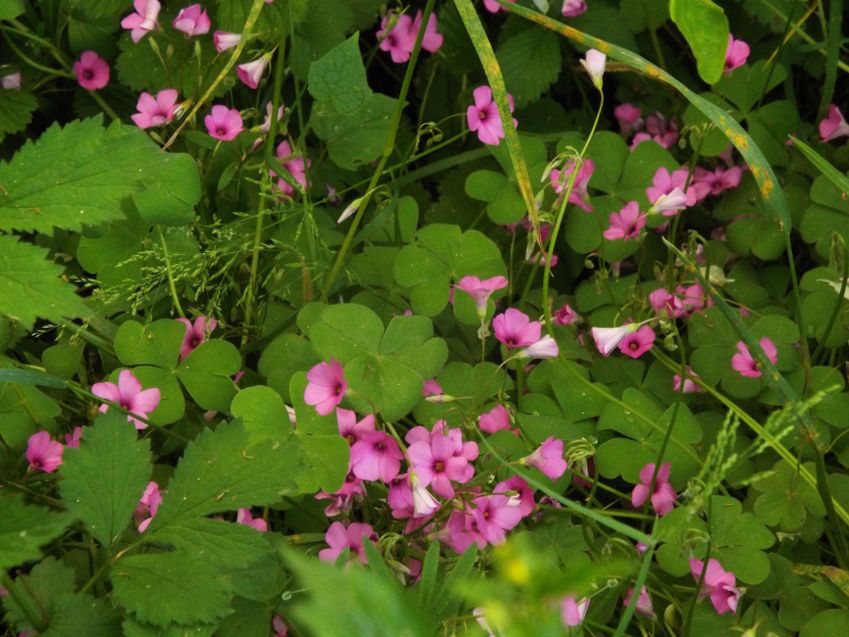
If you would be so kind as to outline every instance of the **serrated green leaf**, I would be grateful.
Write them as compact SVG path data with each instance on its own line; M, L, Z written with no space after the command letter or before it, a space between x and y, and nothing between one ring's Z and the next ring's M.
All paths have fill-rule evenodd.
M670 0L670 16L686 39L696 58L699 74L703 80L711 84L717 82L722 75L728 43L729 28L728 21L723 9L710 0Z
M266 538L262 533L251 527L221 520L205 518L191 518L181 522L173 522L157 533L157 541L169 543L180 549L193 552L197 558L207 560L218 568L245 568L271 552Z
M14 133L24 130L31 120L32 114L36 109L38 105L34 96L28 92L20 90L0 90L0 140L7 134Z
M497 47L496 53L508 92L513 95L516 107L520 109L539 98L557 79L562 63L559 38L554 34L540 30L534 26L533 26L507 38Z
M68 318L74 318L87 315L89 310L75 292L75 288L60 278L64 269L46 258L49 253L46 249L19 241L13 236L0 234L0 313L18 321L25 329L30 329L38 317L59 323ZM0 220L5 213L0 207Z
M21 589L25 590L36 604L42 609L49 611L62 597L72 594L75 589L75 575L73 569L53 556L48 556L32 568L28 573L19 575L15 579L15 584ZM26 614L10 595L0 597L7 612L5 621L13 625L17 625L19 630L32 629Z
M17 495L3 495L0 499L0 569L7 569L41 557L39 547L58 537L75 517L69 512L55 512L39 506L25 504L23 498Z
M88 594L62 595L51 606L48 612L48 625L46 630L39 634L43 637L78 637L82 635L90 635L100 637L121 637L122 633L119 614L104 600L95 598Z
M184 625L215 621L229 613L230 587L229 578L219 573L207 562L188 552L177 551L166 553L155 553L125 557L112 569L112 580L115 596L123 606L141 620L163 628L172 623Z

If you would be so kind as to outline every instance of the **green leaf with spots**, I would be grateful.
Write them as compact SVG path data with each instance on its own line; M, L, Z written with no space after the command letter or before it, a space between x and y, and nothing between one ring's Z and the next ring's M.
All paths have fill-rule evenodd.
M728 20L722 8L711 0L670 0L670 15L672 20L683 34L696 58L699 74L706 83L716 83L722 76L728 43L729 31Z

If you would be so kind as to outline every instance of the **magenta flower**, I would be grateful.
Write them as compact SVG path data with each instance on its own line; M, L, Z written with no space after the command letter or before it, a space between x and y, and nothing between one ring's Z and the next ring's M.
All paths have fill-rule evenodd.
M501 5L495 0L483 0L483 3L486 10L491 13L496 13L502 10ZM517 1L515 0L506 0L507 2L514 3Z
M20 71L6 75L0 76L0 87L4 90L20 90L22 77Z
M515 308L509 308L504 312L494 317L492 324L496 339L509 348L519 348L528 346L540 340L541 326L540 321L531 321L528 315Z
M636 604L636 612L644 616L652 618L655 616L651 599L647 589L644 585L640 591ZM623 602L623 606L629 606L631 602L634 592L634 588L629 588Z
M217 52L220 53L235 47L241 42L241 33L232 33L215 30L213 34L213 43Z
M576 627L582 624L587 612L590 601L589 597L578 600L572 595L564 597L561 601L561 619L564 626L571 627Z
M565 303L553 313L553 322L557 325L564 326L579 322L582 318L571 307L568 303Z
M108 84L110 77L110 69L108 63L102 58L98 56L96 52L88 50L82 53L80 59L73 64L73 70L77 78L79 85L86 89L92 91L101 89Z
M510 430L510 418L509 413L503 405L499 404L490 410L481 414L478 421L480 429L486 433L493 434L500 430Z
M318 555L321 560L333 564L345 549L349 549L351 557L356 557L362 564L367 564L368 560L364 550L364 541L376 542L378 538L371 525L363 523L352 523L346 528L342 522L334 522L328 529L325 536L325 540L329 547L320 551Z
M605 328L597 327L591 328L591 333L598 351L606 357L617 347L624 338L638 330L638 324L631 323L618 327Z
M421 481L422 486L431 486L436 494L445 498L453 498L455 493L451 481L465 483L473 477L474 472L473 468L462 454L462 448L458 448L454 440L444 435L436 434L431 436L429 441L420 441L410 445L407 451L411 467Z
M437 18L435 13L431 13L422 39L421 48L432 53L438 51L442 46L444 39L442 35L437 30ZM411 25L411 31L414 37L414 42L417 34L420 28L423 17L423 12L418 10L416 16Z
M487 541L479 531L474 516L470 513L455 508L450 514L447 525L447 530L442 538L453 550L459 554L463 553L474 543L480 550L486 546Z
M216 328L218 322L213 318L209 318L202 315L196 317L193 324L189 319L181 317L176 320L184 324L186 331L181 344L180 353L180 360L181 362L202 343L206 341L209 336Z
M828 109L828 114L827 118L821 121L818 126L820 135L823 142L829 142L840 137L849 136L849 125L845 120L841 111L836 105L831 104Z
M389 53L393 62L400 64L408 61L414 48L417 32L413 27L413 20L409 15L403 14L398 17L393 28L387 32L388 27L393 16L391 12L382 18L381 27L376 34L379 41L379 49Z
M628 135L633 132L639 130L643 127L644 123L641 109L629 103L624 103L617 106L614 110L614 115L617 120L621 130L624 135Z
M91 389L92 393L105 400L117 403L129 412L128 421L132 422L137 430L147 429L147 424L138 419L141 418L148 419L150 414L155 410L160 401L160 390L156 388L142 389L142 385L130 370L125 369L120 371L117 384L110 382L95 383ZM99 407L99 412L106 412L109 407L106 403Z
M206 34L210 30L211 22L206 10L199 4L194 4L180 10L177 16L172 22L173 27L190 37Z
M523 459L522 463L537 468L550 479L555 480L562 476L568 467L568 463L563 459L564 447L564 441L550 436L531 454Z
M611 213L609 216L610 227L603 234L604 238L610 240L615 240L619 239L623 240L638 239L640 235L640 230L646 225L646 215L639 210L639 205L636 201L632 201L627 204L618 212Z
M674 302L678 316L688 316L695 312L700 311L704 308L706 304L710 306L712 302L701 285L697 283L689 286L680 286L676 287L676 297Z
M171 122L178 108L178 91L174 89L165 89L157 93L155 98L147 92L142 92L138 99L136 107L138 111L130 117L138 127L144 129L161 126Z
M69 448L79 448L80 441L83 433L82 427L78 426L73 428L72 433L64 435L65 442L65 446Z
M519 510L523 518L528 516L534 509L536 505L534 498L534 491L522 477L514 475L510 478L496 484L493 493L507 495L510 499L509 506L516 506Z
M157 483L150 480L138 503L133 515L137 525L138 532L143 533L152 521L162 501L162 495Z
M733 70L745 64L750 53L750 47L744 40L736 40L729 32L728 46L724 66L724 71L726 75L730 75Z
M632 506L636 508L642 506L650 497L653 508L658 516L663 516L671 512L677 498L677 494L670 483L671 463L667 462L662 464L657 473L654 486L654 491L650 493L651 483L656 467L655 463L648 463L642 468L639 474L640 483L635 486L632 492L631 499Z
M594 163L592 159L587 159L582 164L575 179L569 199L569 203L576 205L587 212L591 212L593 209L589 202L588 183L594 172ZM552 170L550 174L550 182L552 187L557 194L562 194L575 167L575 161L571 160L563 171L556 169Z
M635 359L639 358L645 353L651 349L656 337L655 333L650 326L644 325L637 330L628 334L619 342L618 347L621 352Z
M688 168L681 168L670 173L665 167L661 167L656 172L653 178L652 185L646 189L646 194L649 200L659 212L663 212L665 216L673 216L678 210L695 205L709 193L709 187L702 183L692 182L685 190L688 174ZM666 212L673 212L667 215Z
M361 438L351 448L350 457L352 472L359 478L363 480L381 480L387 483L397 476L400 470L401 461L404 457L395 440L384 432L380 431L364 432Z
M311 161L295 155L288 141L284 140L277 146L276 153L277 158L293 179L305 189L307 186L306 168L311 165ZM277 182L277 186L285 196L290 197L295 194L295 188L285 180L281 178ZM270 174L277 176L272 170Z
M161 7L159 0L134 0L133 4L136 12L130 14L123 18L120 24L122 28L131 30L131 39L135 44L148 33L157 27L157 20Z
M561 9L562 15L567 18L579 16L587 11L587 4L586 0L564 0Z
M502 276L496 276L482 280L474 276L465 276L454 286L468 294L475 300L478 316L483 320L486 314L488 298L496 291L503 289L508 286L508 280Z
M269 63L269 57L264 55L254 61L237 65L237 76L248 88L256 90L261 79Z
M329 493L321 491L314 496L318 500L331 500L330 504L325 508L324 512L326 516L330 517L344 513L350 510L353 504L354 499L365 495L365 490L362 481L351 472L349 462L349 470L343 483L339 490L333 493Z
M48 473L55 471L62 463L62 458L64 447L60 442L53 441L49 433L45 431L39 431L29 437L25 455L29 463L30 468L39 470Z
M732 358L731 362L732 368L745 377L750 378L759 378L762 374L758 364L754 359L746 345L743 341L739 341L736 346L738 351ZM767 337L760 339L759 343L769 361L774 365L777 363L777 349L773 342Z
M669 291L664 288L659 288L648 295L649 302L653 310L661 317L665 316L669 318L673 318L678 316L678 309L675 298Z
M632 150L643 141L649 140L654 141L663 147L668 149L672 147L677 143L679 135L677 126L673 119L668 121L661 114L656 112L647 117L645 123L646 132L641 132L636 134L633 139L630 148Z
M231 141L243 131L243 122L241 114L238 109L230 109L226 106L221 104L212 106L211 113L204 118L204 123L207 129L209 135L222 141Z
M683 390L682 387L682 380L680 374L673 374L673 391L685 393L698 393L703 391L694 379L700 378L688 365L687 372L688 377L685 377L683 383Z
M424 382L422 390L422 394L425 398L442 395L443 389L435 379L429 379Z
M267 532L268 528L266 521L260 517L253 518L250 508L240 508L237 512L236 522L239 524L251 527L260 532Z
M506 538L506 532L513 529L522 519L522 514L519 508L510 497L500 494L494 494L487 496L481 496L474 499L470 507L477 532L489 543L495 545L502 544Z
M498 109L489 86L483 85L473 90L474 105L467 107L467 123L470 131L477 132L480 142L489 145L499 145L501 140L505 135ZM514 103L512 95L508 94L508 101L511 113L514 109ZM514 117L513 121L514 127L518 127L518 122Z
M537 341L529 345L518 352L517 356L521 358L542 359L549 359L556 358L559 354L559 348L555 339L548 335L545 335Z
M692 180L693 184L702 184L708 189L708 193L714 195L718 195L727 190L735 188L739 185L742 177L742 168L738 166L733 166L725 170L719 166L712 171L699 167L695 169L694 175Z
M717 614L736 613L739 599L743 592L736 587L736 577L731 571L725 571L718 560L711 558L708 563L699 595L700 600L709 595ZM692 575L697 582L701 579L704 561L690 558L689 562Z
M275 614L272 620L272 628L275 632L273 637L287 637L289 629L282 616L278 614ZM270 3L271 0L266 0L266 3Z
M339 434L346 439L351 446L361 439L364 434L375 431L375 417L372 413L367 415L361 420L357 422L357 414L353 411L341 408L336 408L336 415Z
M344 378L344 371L342 367L334 358L327 362L321 362L310 369L307 373L308 384L305 390L304 397L306 404L315 406L318 415L328 415L340 404L347 389L347 384Z

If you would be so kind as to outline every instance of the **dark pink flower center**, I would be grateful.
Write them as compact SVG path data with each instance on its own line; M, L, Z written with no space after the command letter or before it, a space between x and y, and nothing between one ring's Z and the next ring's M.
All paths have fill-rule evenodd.
M93 79L94 75L93 71L89 69L84 69L82 73L82 78L88 80Z
M440 460L441 461L436 461L433 466L434 471L438 473L444 472L445 470L445 464L444 462Z
M489 115L489 109L479 109L479 117L480 121L484 122L488 119Z
M220 126L216 128L216 133L220 136L225 136L228 132L226 128L222 126Z

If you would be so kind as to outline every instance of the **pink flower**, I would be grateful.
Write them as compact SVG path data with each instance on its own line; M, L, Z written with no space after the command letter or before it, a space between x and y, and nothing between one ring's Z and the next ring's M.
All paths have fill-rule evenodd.
M213 41L216 52L221 53L226 50L236 47L241 41L241 33L233 33L220 31L216 30L213 34Z
M501 5L495 0L483 0L483 3L486 10L491 13L496 13L502 10ZM515 0L506 0L507 2L514 3L517 1Z
M565 303L553 313L553 320L556 325L563 326L579 322L581 318L571 307L568 303Z
M206 341L210 333L216 329L217 321L213 318L208 318L201 315L196 317L193 324L189 319L181 317L176 320L184 324L186 331L180 349L180 360L181 362L202 343Z
M148 33L157 27L157 20L161 7L159 0L134 0L134 4L135 12L130 14L123 18L120 24L122 28L131 30L131 39L135 44Z
M211 113L204 118L204 123L207 129L209 135L222 141L231 141L243 131L243 122L241 114L238 109L230 109L226 106L221 104L212 106Z
M195 4L187 7L183 8L172 22L173 27L190 37L207 34L211 26L211 21L205 9L199 4Z
M287 637L289 628L281 615L278 614L273 616L272 623L272 628L275 632L274 637ZM266 3L270 3L272 0L266 0Z
M443 537L444 541L459 554L463 553L474 543L480 550L486 546L487 541L479 531L477 525L475 518L471 514L455 508L450 514L447 525L447 531Z
M759 378L762 374L758 364L754 359L746 345L742 340L737 343L737 353L733 355L731 363L733 369L745 377L750 378ZM777 349L773 342L767 337L760 339L759 343L764 353L770 362L774 365L777 363Z
M549 359L556 358L559 354L559 348L555 339L548 335L545 335L537 341L529 345L518 352L517 356L521 358L542 359Z
M656 172L653 178L652 185L646 189L646 195L651 203L666 216L673 216L677 210L694 205L703 199L708 194L710 189L707 185L693 181L685 190L688 174L688 168L681 168L670 173L665 167L661 167ZM670 210L673 214L665 214Z
M237 512L237 516L236 520L238 524L249 526L260 532L267 532L268 528L266 521L260 517L253 518L249 508L240 508Z
M413 50L417 34L417 29L413 30L413 19L405 14L398 16L395 26L387 33L388 26L393 16L390 12L382 18L380 30L376 34L379 41L379 48L384 51L389 52L393 62L400 64L408 61Z
M77 78L79 84L84 88L91 91L101 89L108 84L110 77L110 69L108 63L102 58L98 56L96 52L88 50L82 53L80 59L73 64L73 70Z
M591 212L593 209L589 202L588 187L588 183L594 172L594 163L592 159L587 159L581 165L576 178L568 202L578 206L587 212ZM552 187L557 194L562 194L567 185L575 166L575 161L571 160L563 171L556 169L552 170L550 174L550 182Z
M147 92L142 92L138 99L136 107L138 111L130 117L138 127L144 129L161 126L171 122L177 110L178 91L174 89L165 89L157 93L155 98Z
M412 490L411 494L413 503L413 518L425 518L430 516L440 508L440 504L427 489L425 485L419 480L415 473L411 471L409 474L409 478Z
M315 406L318 415L328 415L340 404L347 389L347 384L344 378L344 371L342 367L334 358L327 362L323 362L316 365L307 372L308 385L305 390L304 397L306 404Z
M499 145L501 140L505 135L498 109L489 86L478 86L473 92L474 105L467 107L467 122L470 131L477 132L480 142L489 145ZM512 95L508 94L508 100L511 113L515 110ZM518 126L518 121L513 118L514 127Z
M440 49L443 43L444 39L442 35L437 32L437 18L435 13L431 13L422 39L421 48L432 53ZM423 17L423 12L419 9L411 26L411 30L414 37L413 43L420 28Z
M538 469L550 479L555 480L562 476L568 467L568 463L563 459L564 447L563 440L557 439L549 436L533 453L522 460L522 463L532 466Z
M742 175L742 168L738 166L734 166L725 170L719 166L712 171L699 167L695 169L694 175L692 180L693 184L702 184L708 189L708 193L714 195L718 195L727 190L735 188L739 185Z
M387 483L399 474L401 461L404 457L395 440L384 432L380 431L364 432L360 439L351 447L350 458L353 474L363 480L381 480Z
M20 71L6 75L0 76L0 88L7 90L20 90L22 77Z
M254 61L237 65L237 76L247 87L254 90L257 89L259 83L268 65L269 59L268 55L264 55Z
M76 426L72 431L72 433L64 435L65 443L66 447L71 448L79 448L80 441L83 433L82 427Z
M62 463L62 458L64 447L60 442L53 441L49 433L45 431L39 431L29 437L25 455L29 463L30 468L34 470L36 469L48 473L55 471Z
M428 441L420 441L410 445L407 451L411 467L421 481L422 486L431 486L436 494L445 498L453 498L455 493L451 481L465 483L473 477L474 473L473 468L462 454L462 444L458 447L455 439L439 434L433 434Z
M583 58L579 60L581 64L587 72L595 87L600 90L602 89L603 79L606 63L606 55L595 49L589 49Z
M438 396L443 393L443 389L435 379L429 379L424 382L422 390L422 396L427 397Z
M640 483L635 486L632 492L631 499L632 506L636 508L642 506L650 497L652 505L657 515L662 517L672 511L677 495L669 481L671 470L671 463L667 462L662 464L657 474L654 485L654 491L650 492L652 478L654 474L656 465L652 463L646 464L641 470L639 474Z
M514 308L508 308L505 312L494 317L492 324L495 336L498 340L509 348L519 348L527 346L540 340L541 326L540 321L530 321L528 315Z
M501 494L494 494L487 496L481 496L474 499L470 508L477 531L488 543L495 545L503 543L506 538L506 532L513 529L522 519L522 514L518 505L512 498Z
M647 589L644 585L640 591L636 604L636 612L647 617L651 618L655 616L652 603ZM623 606L629 606L631 602L634 592L634 588L629 588L623 602Z
M474 276L463 276L455 287L469 294L475 301L478 314L481 318L485 317L487 308L487 303L489 298L495 291L503 289L508 286L508 280L502 276L496 276L482 280Z
M586 0L564 0L561 8L561 12L564 17L576 17L586 12L587 10L587 4Z
M534 498L534 491L522 477L514 475L507 480L497 483L492 493L507 495L510 499L509 506L516 506L523 518L531 514L536 505Z
M295 155L289 142L285 140L277 145L276 154L277 158L293 179L305 189L307 186L306 168L311 165L311 161ZM281 178L277 182L277 186L285 196L290 197L295 194L295 188L285 180ZM271 175L277 175L272 170Z
M656 112L646 118L646 132L641 132L636 134L633 139L630 147L631 151L643 141L650 140L655 142L663 147L668 149L675 145L678 140L679 135L677 126L673 120L667 121L662 114Z
M693 378L686 377L683 382L683 390L681 385L682 381L680 373L673 375L673 391L685 393L698 393L703 391L701 387L694 381L700 377L689 367L687 367L687 375L693 377Z
M637 324L630 323L619 327L604 328L598 327L591 328L591 333L598 351L606 358L613 351L626 336L639 330Z
M709 595L717 614L736 613L739 599L743 592L736 587L736 577L731 571L725 571L718 560L711 558L708 563L699 595L700 599ZM697 583L701 578L704 565L704 561L690 558L689 562L692 575Z
M494 407L490 410L481 414L478 421L480 429L486 433L493 434L500 430L510 430L510 418L509 413L503 405L499 404Z
M575 627L580 625L584 621L590 601L589 597L578 600L572 595L564 597L561 601L561 619L563 624L568 627Z
M617 106L614 110L614 115L618 122L621 130L624 135L628 135L632 132L639 130L643 127L644 123L641 109L629 103L624 103Z
M627 204L618 212L611 213L609 216L610 227L603 234L604 238L610 240L622 239L623 240L638 239L640 235L640 230L646 225L646 215L639 210L639 205L636 201L632 201Z
M678 286L676 289L677 296L674 302L678 315L683 316L688 316L697 311L701 311L706 305L710 306L712 302L700 284L697 283L689 286Z
M664 288L659 288L648 295L649 302L652 308L659 316L663 317L672 318L677 317L679 313L675 297L669 291Z
M263 122L260 126L260 130L262 133L267 135L270 131L272 116L273 103L270 101L266 103L266 116ZM277 121L278 125L281 122L285 112L284 105L279 105L277 113ZM289 154L291 154L291 150L290 148Z
M150 413L154 411L160 402L160 390L156 388L142 389L142 385L130 370L125 369L120 371L117 384L109 382L102 382L94 384L91 389L92 393L105 400L116 403L129 412L128 421L133 422L137 430L147 429L147 424L137 418L148 419ZM109 406L104 404L99 407L99 412L106 412Z
M136 522L139 533L143 533L150 524L154 517L162 501L162 495L157 483L150 480L138 503L133 515Z
M745 64L750 53L750 47L744 40L736 40L729 32L728 45L724 66L724 71L726 75L730 75L733 70Z
M651 349L656 337L655 333L650 326L644 325L636 331L626 335L619 343L618 347L621 352L635 359L639 358L645 353Z
M347 440L350 446L354 444L361 439L364 434L375 431L375 416L372 414L366 415L363 419L358 422L356 413L350 410L340 408L336 408L336 415L339 434Z
M818 126L822 141L828 142L843 136L849 136L849 125L845 120L839 108L835 105L831 104L828 109L828 114L827 118L821 121Z
M339 490L333 493L329 493L321 491L314 496L318 500L330 500L331 502L324 510L325 515L329 517L337 515L350 510L355 498L360 497L365 495L365 490L362 481L353 474L349 469L345 479Z
M352 523L346 528L342 522L334 522L328 529L325 536L325 540L329 547L318 552L319 557L323 562L334 563L342 552L346 549L350 550L351 557L356 557L362 564L368 564L364 549L364 541L376 542L378 538L371 525L363 523Z

